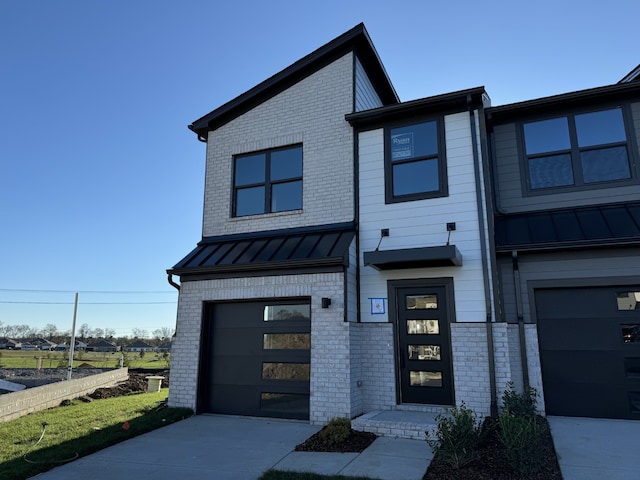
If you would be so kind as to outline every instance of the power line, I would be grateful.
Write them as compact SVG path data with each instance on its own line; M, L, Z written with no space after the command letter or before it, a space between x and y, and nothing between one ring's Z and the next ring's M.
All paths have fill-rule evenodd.
M174 304L177 302L77 302L81 305L143 305L166 304ZM0 304L13 304L54 305L73 305L75 302L49 302L27 301L0 301Z
M36 289L18 289L0 288L0 291L5 292L41 293L66 293L103 294L175 294L178 292L166 291L124 291L102 290L58 290Z

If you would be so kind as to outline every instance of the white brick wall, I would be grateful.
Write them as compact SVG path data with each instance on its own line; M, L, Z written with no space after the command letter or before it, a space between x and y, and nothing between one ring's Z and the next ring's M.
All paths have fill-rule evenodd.
M203 227L203 236L208 236L343 222L354 220L354 203L353 132L344 115L353 111L353 54L349 53L255 108L210 133L208 138ZM303 209L299 211L235 218L230 219L233 155L286 145L303 143Z
M344 321L344 275L340 273L290 275L184 282L181 287L178 308L178 325L172 351L172 358L169 401L170 406L182 406L195 409L198 381L200 336L203 318L203 302L226 300L240 301L253 299L295 297L311 297L311 376L310 419L312 423L322 424L334 417L351 417L351 365L349 331L349 323ZM321 309L321 297L332 298L332 305L327 309Z
M466 405L480 415L490 415L491 401L486 323L451 323L451 338L453 354L454 385L456 402L458 406L464 401Z
M353 363L359 365L360 376L351 379L356 385L351 387L360 389L362 401L360 411L353 411L352 415L369 412L375 410L393 409L396 404L396 386L393 333L393 325L389 323L359 323L351 325L352 344L356 344L358 348L354 350L352 359ZM357 381L361 381L361 387L357 386Z

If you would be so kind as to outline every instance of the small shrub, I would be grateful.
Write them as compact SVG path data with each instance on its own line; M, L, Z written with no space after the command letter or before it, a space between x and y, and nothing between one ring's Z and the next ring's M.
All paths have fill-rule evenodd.
M458 469L474 461L478 457L477 448L481 439L481 427L474 412L466 407L463 401L460 407L448 409L446 415L436 415L437 427L433 432L425 432L427 442L435 454L444 462L448 464L454 469Z
M545 445L545 440L548 434L548 426L544 418L517 416L511 415L507 412L503 412L499 419L500 427L499 438L505 447L507 460L513 469L522 474L529 474L537 472L544 465L546 456Z
M502 397L504 406L504 411L512 416L526 418L535 418L537 414L537 393L535 389L531 387L525 388L524 392L520 393L516 392L514 388L514 383L511 381L507 383L507 388L504 392Z
M328 422L328 423L319 433L322 440L333 446L339 445L345 442L349 437L351 433L351 421L347 418L339 418L337 417Z

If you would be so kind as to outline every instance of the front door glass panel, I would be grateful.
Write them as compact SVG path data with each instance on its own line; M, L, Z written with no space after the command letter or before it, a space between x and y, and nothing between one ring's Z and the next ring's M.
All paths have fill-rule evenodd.
M410 383L411 387L442 387L443 383L442 372L418 371L410 371Z
M407 320L407 333L410 335L421 335L426 334L431 335L435 335L439 334L439 324L438 320Z
M441 360L441 351L440 346L434 345L408 345L408 352L410 360Z
M438 309L438 300L437 295L433 294L428 294L426 295L407 295L405 301L406 299L406 309L411 310L434 309Z

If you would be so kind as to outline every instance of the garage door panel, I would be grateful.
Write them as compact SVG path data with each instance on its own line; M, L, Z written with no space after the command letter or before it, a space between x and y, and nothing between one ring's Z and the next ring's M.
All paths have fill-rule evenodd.
M625 388L620 387L616 388L593 383L584 383L572 382L570 390L564 389L565 385L545 381L545 401L553 406L553 411L546 413L556 415L602 418L630 418L625 414L629 407Z
M216 356L211 368L212 374L212 382L217 385L221 384L230 385L254 385L261 382L261 363L258 357L244 356L234 355L236 356Z
M621 292L640 292L638 287L604 287L540 289L534 290L538 335L546 412L552 415L580 416L610 418L629 418L640 419L640 342L635 341L634 325L640 324L640 309L629 307L629 303L635 302L635 297L624 296Z
M543 367L546 381L561 383L597 383L608 385L625 381L624 373L620 366L620 359L616 352L602 352L594 351L590 352L576 351L543 351Z
M252 302L209 304L203 327L205 339L201 372L203 383L199 393L204 397L200 404L205 412L241 415L264 416L303 419L309 419L310 377L310 348L311 344L310 319L304 313L309 311L308 299L294 300L281 300L265 322L265 312L274 302Z
M263 347L262 338L262 330L255 328L244 328L246 329L234 328L220 329L216 328L216 333L211 340L211 349L213 357L226 356L260 355Z
M554 317L555 318L587 318L600 316L605 317L617 311L616 294L617 289L601 288L577 288L573 289L555 289L543 290L544 302L540 303L536 302L536 308L538 315L544 318Z
M541 329L539 338L547 350L601 350L605 348L616 350L620 347L622 334L620 333L616 322L606 317L588 318L576 318L564 319L555 317L543 317L545 322L544 329Z

